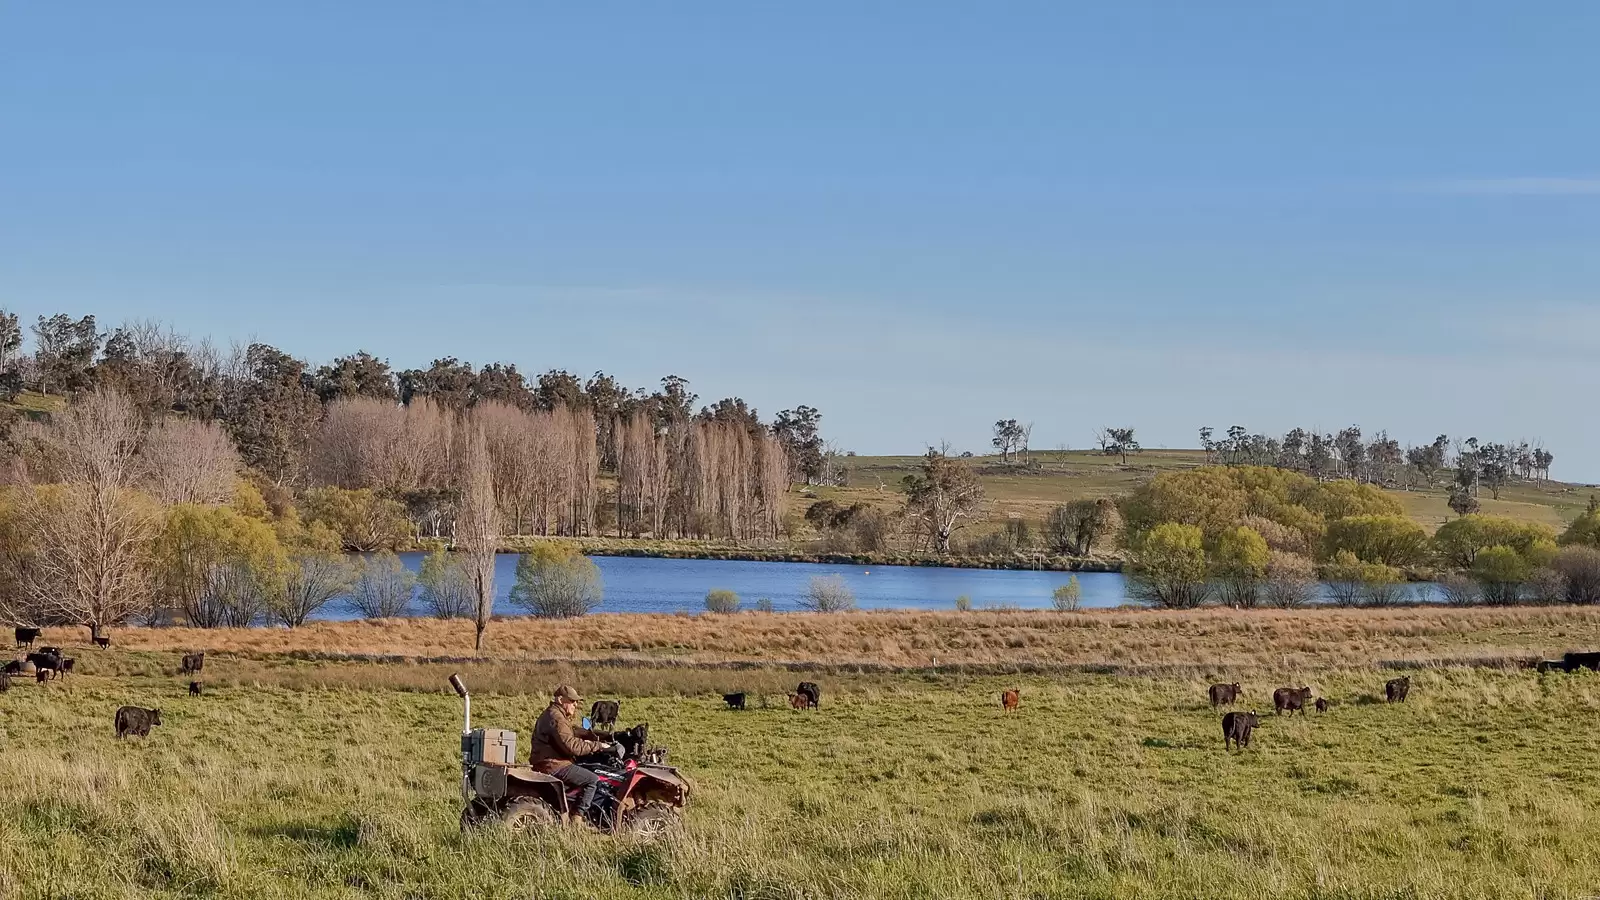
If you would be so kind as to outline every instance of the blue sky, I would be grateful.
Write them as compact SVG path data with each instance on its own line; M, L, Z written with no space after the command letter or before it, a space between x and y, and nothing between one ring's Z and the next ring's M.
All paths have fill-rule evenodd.
M1035 446L1087 446L1101 424L1134 424L1147 445L1193 446L1198 426L1363 428L1422 443L1439 433L1542 441L1556 452L1556 476L1600 481L1600 423L1591 411L1600 383L1600 115L1600 6L1584 3L1111 4L345 3L12 3L0 8L0 305L31 317L58 311L166 319L192 334L260 339L315 360L365 348L407 368L438 356L612 373L639 386L676 372L708 399L738 393L767 413L803 402L822 408L827 435L858 452L911 452L940 440L980 450L996 417L1033 420Z

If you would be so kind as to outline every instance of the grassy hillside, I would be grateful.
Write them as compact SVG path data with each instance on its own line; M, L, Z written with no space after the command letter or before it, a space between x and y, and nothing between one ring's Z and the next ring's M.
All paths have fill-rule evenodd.
M483 896L562 898L1136 898L1577 897L1600 883L1600 772L1574 762L1591 756L1600 680L1516 670L1438 669L1416 673L1409 704L1381 704L1382 672L1334 667L1244 679L1247 704L1266 708L1271 686L1294 679L1337 701L1330 714L1265 719L1248 751L1226 754L1200 678L880 676L825 676L822 710L803 714L779 707L777 689L795 679L786 673L666 670L622 700L623 722L645 721L697 786L682 832L649 847L569 829L526 836L458 832L458 702L437 683L396 690L400 664L315 662L288 656L207 659L208 695L185 698L171 656L117 651L81 656L85 672L60 685L19 684L0 697L6 765L0 766L0 897L459 898ZM478 723L517 729L520 755L555 672L519 679L510 660L498 671L466 665ZM111 715L123 703L162 707L164 721L147 741L115 741ZM704 675L765 693L746 713L722 709ZM1022 710L1002 716L995 695L1020 686ZM318 675L338 670L338 687L316 687Z
M1074 499L1109 497L1125 494L1161 471L1204 465L1204 454L1198 450L1148 450L1131 457L1125 466L1119 458L1092 451L1033 452L1034 467L1002 464L997 457L977 457L968 462L976 468L992 503L988 518L996 523L1012 516L1041 521L1052 506ZM1501 500L1493 500L1487 490L1481 495L1482 512L1543 523L1560 529L1584 510L1589 494L1600 490L1560 482L1518 483L1501 490ZM902 479L916 468L919 456L849 457L847 487L814 489L816 499L829 498L841 503L863 502L886 506L900 503L898 488ZM1454 515L1448 508L1448 491L1443 485L1429 489L1389 491L1413 517L1432 530Z

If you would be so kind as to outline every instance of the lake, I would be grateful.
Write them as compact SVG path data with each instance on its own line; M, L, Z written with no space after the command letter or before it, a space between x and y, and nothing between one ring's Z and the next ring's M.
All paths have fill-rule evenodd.
M604 600L597 611L621 613L703 612L705 593L716 588L734 591L747 609L765 597L779 610L796 610L813 576L839 576L851 588L861 609L952 610L957 597L969 596L975 608L991 606L1050 609L1054 589L1067 583L1073 572L890 566L868 567L836 564L615 557L593 557L604 581ZM1109 608L1128 602L1121 573L1077 573L1084 608ZM524 612L509 602L518 554L499 554L496 561L497 614L512 615ZM336 599L315 618L341 620L361 617L346 601ZM410 570L417 571L424 554L403 552L399 557ZM1413 585L1414 599L1431 600L1436 594L1431 585ZM419 600L412 601L413 615L428 615Z

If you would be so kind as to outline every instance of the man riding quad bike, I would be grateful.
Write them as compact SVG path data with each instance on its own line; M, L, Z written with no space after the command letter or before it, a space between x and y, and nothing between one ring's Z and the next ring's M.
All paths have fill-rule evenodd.
M515 765L515 731L471 727L469 693L457 674L449 680L465 703L466 721L462 736L463 796L467 803L461 818L463 829L491 823L514 830L557 824L566 816L607 833L654 837L678 823L693 786L676 768L645 762L647 728L644 724L609 737L571 725L579 697L576 691L563 685L536 725L529 766Z

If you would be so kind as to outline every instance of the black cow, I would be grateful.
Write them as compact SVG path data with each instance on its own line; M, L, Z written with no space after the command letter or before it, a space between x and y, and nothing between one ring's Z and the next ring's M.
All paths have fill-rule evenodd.
M618 718L620 710L619 702L612 700L598 700L593 703L590 713L591 727L597 729L608 731L613 729Z
M1408 695L1410 683L1409 676L1386 681L1385 688L1385 699L1387 703L1396 703L1405 702Z
M1222 728L1225 739L1225 752L1229 747L1230 741L1236 750L1241 750L1249 745L1253 728L1259 725L1259 718L1256 712L1241 712L1235 711L1225 714L1222 718Z
M57 652L49 652L41 651L27 654L26 662L32 663L38 672L49 671L53 672L61 669L63 662L63 657ZM47 651L55 651L59 648L46 648Z
M4 665L4 674L8 675L15 675L32 674L25 671L25 668L28 664L21 660L11 660Z
M188 688L188 692L189 696L201 696L203 685L201 681L190 681Z
M1315 707L1318 713L1322 714L1327 712L1330 706L1329 701L1324 698L1317 698L1315 702Z
M1312 690L1308 687L1296 688L1282 687L1275 690L1273 696L1275 715L1280 715L1285 711L1292 713L1298 710L1303 716L1305 704L1311 700Z
M148 709L132 706L123 706L117 710L115 717L116 737L120 739L132 735L146 738L149 734L151 727L161 724L160 709Z
M15 644L17 648L31 648L33 644L40 635L41 629L33 627L25 627L19 626L15 628Z
M37 683L43 684L49 681L55 674L54 670L43 668L36 669L35 675Z
M742 692L723 694L723 699L729 708L735 710L746 710L746 694Z
M648 723L640 723L631 728L616 732L612 738L622 747L626 758L638 759L643 755L648 743Z
M802 682L797 686L796 693L806 697L809 708L816 709L820 707L820 688L816 683L810 682Z
M57 671L63 677L74 670L75 662L75 658L61 658L61 664Z
M1239 683L1220 683L1211 685L1208 692L1210 703L1214 708L1224 705L1232 705L1238 701L1241 690Z
M180 670L181 674L192 674L201 672L203 668L205 652L199 652L183 655Z
M108 649L111 643L111 638L108 636L97 636L92 639L93 643L103 650Z

